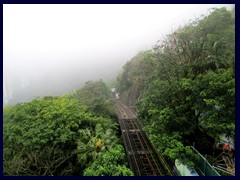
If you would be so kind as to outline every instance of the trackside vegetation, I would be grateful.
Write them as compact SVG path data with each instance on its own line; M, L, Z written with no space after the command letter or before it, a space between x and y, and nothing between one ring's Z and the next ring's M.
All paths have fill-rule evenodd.
M219 140L219 135L223 133L235 140L235 22L234 11L229 11L224 8L212 9L211 13L189 22L161 40L150 50L146 51L142 51L125 64L122 73L118 76L116 86L120 94L122 101L131 106L135 106L140 120L151 140L159 152L173 160L177 158L191 166L193 166L194 155L189 147L194 144L203 153L212 153L213 144Z

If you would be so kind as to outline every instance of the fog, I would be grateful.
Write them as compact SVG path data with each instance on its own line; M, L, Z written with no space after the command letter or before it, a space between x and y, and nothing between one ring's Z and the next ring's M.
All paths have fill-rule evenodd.
M31 100L34 96L61 95L80 88L87 80L97 80L101 79L107 82L112 82L116 77L124 64L140 51L149 49L160 39L165 35L170 33L180 26L186 24L189 19L194 19L202 14L207 14L210 8L226 6L229 10L235 5L199 5L195 4L191 5L187 5L183 4L179 5L112 5L72 5L68 4L58 5L29 5L21 4L17 5L9 4L3 4L3 78L4 104L12 104Z

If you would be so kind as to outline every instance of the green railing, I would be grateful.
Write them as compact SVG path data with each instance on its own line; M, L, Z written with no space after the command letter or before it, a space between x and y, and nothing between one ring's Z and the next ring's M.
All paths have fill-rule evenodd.
M198 168L195 168L198 173L203 176L222 176L207 162L206 158L201 155L195 148L191 146L192 149L194 153L195 153L199 156L198 157L196 161L196 167Z

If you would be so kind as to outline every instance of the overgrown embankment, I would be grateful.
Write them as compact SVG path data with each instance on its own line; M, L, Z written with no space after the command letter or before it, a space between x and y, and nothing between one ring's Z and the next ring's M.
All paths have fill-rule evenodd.
M104 175L108 176L113 175L134 175L127 166L127 161L125 153L119 137L119 126L114 118L115 115L112 103L107 96L108 92L105 84L101 81L96 82L87 82L85 86L81 89L66 95L59 97L52 97L36 98L30 102L18 104L4 108L3 147L3 175L48 176L82 175L91 176Z
M136 105L138 116L143 124L145 129L148 133L150 138L158 150L162 152L173 160L177 158L183 160L187 157L190 161L194 159L189 146L195 142L195 146L203 153L208 153L213 154L212 150L214 141L218 141L220 134L224 133L234 139L235 137L235 22L234 11L229 11L224 8L212 10L210 14L194 20L181 27L171 34L160 40L152 49L138 54L123 67L123 72L118 77L116 86L123 101L129 105Z

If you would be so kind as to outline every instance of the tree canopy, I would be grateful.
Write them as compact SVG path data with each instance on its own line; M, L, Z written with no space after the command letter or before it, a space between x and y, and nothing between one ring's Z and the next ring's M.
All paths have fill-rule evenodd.
M221 133L225 133L234 139L235 135L235 30L235 20L234 13L223 8L218 9L212 9L210 14L191 21L159 41L152 49L137 55L123 67L123 71L117 80L118 90L123 97L132 92L131 87L142 87L135 99L135 103L138 115L151 140L160 152L173 159L178 158L182 160L191 159L195 159L189 147L194 141L197 148L208 147L209 141L217 141ZM135 81L139 77L143 81ZM144 71L138 67L143 67Z
M104 92L98 89L97 91L98 95L105 98L98 101L98 108L94 109L95 103L91 98L92 92L85 91L85 89L94 90L88 87L88 83L83 89L78 91L83 91L85 96L84 100L77 98L72 93L59 97L52 97L36 98L30 102L17 104L13 106L4 107L3 120L4 118L3 137L4 147L3 151L4 156L3 160L4 170L4 175L19 175L50 176L77 175L82 175L86 168L90 167L99 158L107 156L110 151L120 146L121 142L118 133L118 125L116 119L108 118L109 114L104 114L105 117L100 116L99 110L105 109L105 103L107 90ZM126 167L126 157L124 151L116 151L115 155L121 157L121 163L113 161L118 167L112 173L119 173L123 176L125 171L129 173L132 171ZM98 87L99 82L91 82L91 87ZM101 87L106 86L101 81ZM120 170L123 170L122 175ZM97 96L92 97L96 98Z
M134 105L141 124L159 153L173 160L177 159L191 166L196 158L190 147L194 141L196 148L202 153L211 150L209 145L218 140L220 134L225 134L235 140L235 15L233 11L229 11L224 8L219 9L212 9L211 13L191 21L159 41L151 50L142 51L125 64L122 72L116 80L116 86L122 101L128 105ZM53 176L74 175L97 176L130 176L134 173L129 169L119 133L119 127L113 103L109 98L109 91L105 83L101 81L89 81L80 89L62 96L38 98L26 103L21 103L3 108L3 175L16 175Z

